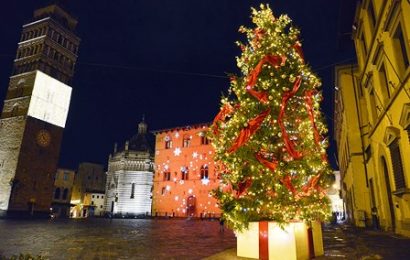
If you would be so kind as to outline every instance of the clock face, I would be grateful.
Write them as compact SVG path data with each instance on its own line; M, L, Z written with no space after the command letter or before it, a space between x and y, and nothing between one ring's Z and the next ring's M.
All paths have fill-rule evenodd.
M46 147L50 144L51 140L51 136L49 132L47 130L43 129L37 133L37 135L36 140L39 146L40 145L42 147Z

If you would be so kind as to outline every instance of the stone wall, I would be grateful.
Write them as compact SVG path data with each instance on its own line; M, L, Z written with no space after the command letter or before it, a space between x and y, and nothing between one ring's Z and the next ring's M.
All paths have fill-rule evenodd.
M10 194L15 176L16 169L24 130L26 123L25 117L21 116L19 117L9 118L0 120L0 211L4 211L8 210ZM15 186L18 183L14 183Z

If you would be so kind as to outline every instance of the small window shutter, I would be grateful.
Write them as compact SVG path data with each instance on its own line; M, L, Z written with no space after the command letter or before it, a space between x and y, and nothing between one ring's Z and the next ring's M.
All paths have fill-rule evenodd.
M396 190L402 189L406 187L405 182L403 170L403 166L400 151L398 140L399 139L395 139L390 145L390 151L392 162L394 177L395 184L396 188Z

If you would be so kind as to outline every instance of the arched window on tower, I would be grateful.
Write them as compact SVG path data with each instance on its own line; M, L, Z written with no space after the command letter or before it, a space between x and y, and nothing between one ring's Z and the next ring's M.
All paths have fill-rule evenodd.
M200 174L201 179L207 179L209 178L209 174L208 167L207 165L203 165L202 167L201 165Z

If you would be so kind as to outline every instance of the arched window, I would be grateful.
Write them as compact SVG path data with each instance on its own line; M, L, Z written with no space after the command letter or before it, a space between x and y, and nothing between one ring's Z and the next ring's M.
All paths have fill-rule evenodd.
M16 102L16 104L14 104L11 111L11 115L13 116L17 116L19 111L19 106Z
M191 139L189 135L184 135L183 140L183 147L189 147L190 145Z
M68 190L66 187L63 191L63 194L62 199L65 200L67 199L68 195Z
M202 167L201 165L200 173L201 179L208 179L209 177L208 167L207 165L203 165Z
M56 188L54 196L54 199L60 199L60 195L61 191L60 188Z
M165 143L165 149L171 149L172 147L172 139L168 136L167 135L164 139Z
M202 131L202 132L199 133L199 135L201 139L201 145L207 145L209 144L209 140L206 136L206 133Z
M183 166L181 169L181 180L188 180L188 176L189 172L188 167Z

